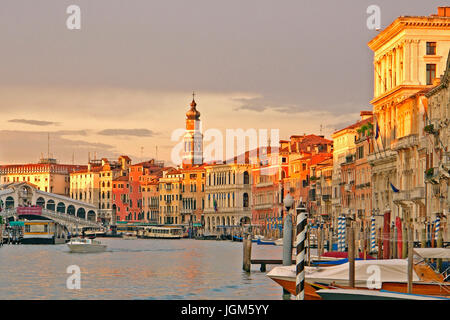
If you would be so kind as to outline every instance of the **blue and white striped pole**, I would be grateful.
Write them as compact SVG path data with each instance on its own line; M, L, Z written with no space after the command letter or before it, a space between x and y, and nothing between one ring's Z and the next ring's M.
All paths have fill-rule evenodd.
M375 218L376 217L372 216L371 221L371 233L370 235L371 239L371 243L370 250L371 252L375 252L376 238L376 233Z
M339 218L340 222L339 221L340 229L340 240L339 251L344 252L345 250L345 231L346 233L345 226L345 218L344 216L340 216Z
M297 217L296 240L296 291L295 289L296 296L296 300L304 300L304 284L305 274L304 270L305 264L305 244L306 234L307 218L307 214L306 207L301 203L297 209Z
M436 245L437 247L438 236L439 238L440 224L440 219L438 216L435 221L435 236Z
M342 224L341 222L342 220L340 216L338 218L338 230L337 228L338 234L338 250L339 252L342 251L342 246L341 248L342 242Z

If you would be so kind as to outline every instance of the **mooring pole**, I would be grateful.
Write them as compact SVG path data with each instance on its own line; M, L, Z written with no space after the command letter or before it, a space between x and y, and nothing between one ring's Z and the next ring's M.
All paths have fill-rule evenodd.
M349 286L353 288L354 286L355 288L355 233L354 226L350 226L348 229L348 252L349 272Z
M408 293L412 293L413 272L413 229L411 224L408 229Z
M247 272L250 272L251 268L251 245L252 247L251 235L249 234L244 234L243 241L243 270Z
M300 207L296 208L297 214L296 239L296 300L304 300L304 280L305 276L304 272L305 260L305 239L306 235L307 215L306 207L301 202Z

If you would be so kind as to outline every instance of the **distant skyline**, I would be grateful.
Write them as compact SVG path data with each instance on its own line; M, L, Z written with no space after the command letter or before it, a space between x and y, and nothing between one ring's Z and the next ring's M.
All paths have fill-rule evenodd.
M134 162L154 158L157 145L159 159L170 163L170 151L176 143L169 140L173 131L184 126L185 116L194 90L204 129L216 128L225 133L225 129L280 129L280 139L286 139L295 134L322 134L329 138L332 132L358 119L360 110L370 110L373 87L372 53L366 43L379 33L366 27L367 6L375 4L381 7L381 26L385 29L397 16L412 15L430 16L445 2L430 0L378 1L354 0L309 2L290 0L283 1L255 0L221 2L208 0L181 1L115 0L41 0L38 5L32 0L3 0L0 6L0 36L2 40L0 90L0 164L37 162L42 152L47 155L47 136L50 132L50 153L62 163L71 163L73 153L76 164L86 164L89 151L92 156L114 158L121 154L129 155ZM81 7L81 30L67 30L65 23L67 18L66 9L71 3Z

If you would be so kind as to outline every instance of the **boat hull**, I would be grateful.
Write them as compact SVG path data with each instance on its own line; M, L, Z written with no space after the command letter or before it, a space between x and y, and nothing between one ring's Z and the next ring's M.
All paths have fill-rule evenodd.
M105 251L107 246L102 244L92 244L88 245L82 244L67 244L71 252L78 253L86 253L103 252Z
M437 284L429 283L418 283L414 282L412 293L415 294L435 296L439 296L450 297L450 284L444 283ZM270 278L276 282L286 290L295 295L295 289L296 287L295 278L279 277L272 277ZM407 293L407 283L403 283L383 282L382 285L381 290L391 291L401 293ZM313 297L318 296L315 292L314 285L307 282L305 282L305 300L306 298L306 287L309 286L309 290L308 294ZM334 286L341 288L349 288L347 284L334 283Z

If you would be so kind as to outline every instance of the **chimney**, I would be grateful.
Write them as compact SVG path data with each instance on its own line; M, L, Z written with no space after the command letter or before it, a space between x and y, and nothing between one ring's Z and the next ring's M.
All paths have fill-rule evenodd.
M361 120L364 120L370 118L373 114L373 112L371 111L361 111L360 114Z
M446 6L447 7L438 7L438 12L437 16L442 17L450 17L450 7Z

